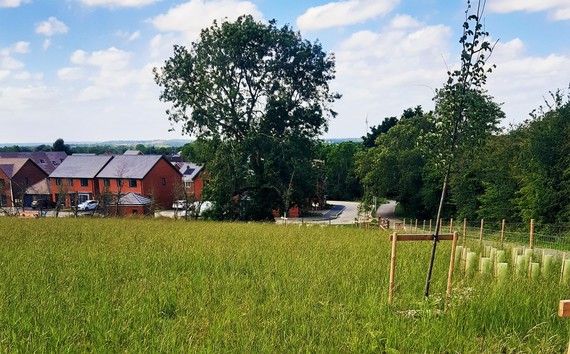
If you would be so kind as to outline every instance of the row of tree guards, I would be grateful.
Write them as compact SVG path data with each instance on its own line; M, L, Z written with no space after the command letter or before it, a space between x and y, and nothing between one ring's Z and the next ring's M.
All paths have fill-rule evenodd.
M463 245L458 245L458 232L439 235L439 241L453 240L448 275L446 295L448 302L451 296L454 271L458 264L460 272L467 277L471 277L478 273L484 276L491 276L499 283L503 283L509 279L509 274L513 279L525 277L534 280L544 277L550 277L555 276L554 263L554 255L548 254L544 251L536 252L533 247L532 234L529 247L523 246L511 248L511 256L508 260L506 250L488 245L483 246L482 252L475 252L465 246L465 233L463 239ZM390 306L393 301L395 282L396 256L396 247L397 241L429 241L433 239L433 234L399 234L395 232L389 237L392 244L388 302ZM560 282L570 285L570 259L566 259L566 254L562 252L562 258L560 272ZM509 269L509 260L512 265Z
M431 233L434 228L433 221L431 220L423 220L421 224L418 224L418 219L412 220L414 219L403 219L403 223L395 223L392 227L396 230L416 231L421 230L426 231ZM529 248L534 249L535 225L535 219L530 219L529 244ZM501 248L505 240L506 224L506 220L502 218L501 225L500 236ZM467 228L467 219L464 218L462 228L462 246L465 247ZM478 237L480 242L482 242L483 238L485 223L484 219L480 219L480 224ZM452 234L456 225L454 225L454 219L450 219L449 224L449 233ZM440 229L442 232L447 229L444 227L444 220L440 218ZM378 224L379 229L385 229L386 227L379 223ZM369 225L366 222L365 226L367 229Z

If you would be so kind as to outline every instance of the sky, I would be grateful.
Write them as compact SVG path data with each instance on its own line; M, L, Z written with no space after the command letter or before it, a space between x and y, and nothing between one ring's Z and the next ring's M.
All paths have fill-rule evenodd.
M433 109L434 89L441 88L447 77L447 69L457 67L460 50L459 41L466 8L467 0L304 0L176 0L0 0L0 144L51 143L61 137L67 142L90 141L171 139L183 138L181 126L169 123L165 111L170 105L159 100L160 89L153 80L152 68L161 66L173 54L173 44L188 46L199 39L200 29L210 26L214 20L235 20L240 14L250 14L259 21L277 20L278 26L289 24L306 39L320 42L327 53L334 53L336 60L336 77L330 87L343 97L333 105L339 116L331 120L323 138L358 138L387 117L401 115L404 109L420 105L427 111ZM490 61L498 67L489 76L486 88L507 116L501 125L507 126L521 122L550 97L549 92L560 89L567 93L570 82L570 0L487 0L485 11L485 27L493 42L498 41Z

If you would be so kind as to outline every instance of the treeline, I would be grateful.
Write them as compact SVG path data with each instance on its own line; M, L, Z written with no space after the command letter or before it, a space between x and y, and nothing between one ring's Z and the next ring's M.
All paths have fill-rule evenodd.
M553 93L544 107L540 107L532 113L530 119L518 125L499 130L487 137L478 147L454 156L456 163L451 175L449 194L444 210L446 217L476 219L521 221L533 218L542 223L570 223L570 100L558 91ZM365 137L364 149L355 155L355 174L364 187L366 196L381 196L397 200L403 207L408 215L423 218L433 218L438 205L443 172L438 165L438 157L427 138L434 127L429 113L424 113L420 106L413 110L406 110L398 121L388 118L383 123L385 129L372 128L372 133Z
M0 152L34 152L43 151L47 152L52 151L64 151L69 155L75 153L106 154L122 154L128 150L138 150L145 154L150 154L167 155L175 153L180 148L176 148L169 146L156 146L140 144L126 145L96 144L98 145L71 145L65 144L64 139L58 138L52 145L42 144L35 146L21 146L17 145L7 146L0 146Z

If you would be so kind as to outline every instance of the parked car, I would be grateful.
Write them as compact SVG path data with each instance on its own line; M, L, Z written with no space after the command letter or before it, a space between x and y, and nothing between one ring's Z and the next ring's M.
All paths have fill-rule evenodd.
M173 202L172 207L174 209L181 210L185 210L186 208L186 201L184 200L177 200Z
M80 211L88 211L95 210L98 206L99 205L98 201L94 200L87 200L77 205L77 210Z

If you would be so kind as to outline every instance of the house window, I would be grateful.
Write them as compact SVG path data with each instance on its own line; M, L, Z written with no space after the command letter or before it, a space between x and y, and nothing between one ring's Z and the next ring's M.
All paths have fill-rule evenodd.
M123 186L122 185L122 180L120 179L116 179L116 185L119 187Z
M40 159L40 163L44 164L47 162L43 159Z
M88 185L88 179L84 178L80 179L80 185L83 187L87 187Z
M104 180L104 187L109 187L110 185L110 179L106 178Z
M0 187L4 187L5 185L5 180L4 179L0 179Z
M162 180L162 184L163 186L166 185L166 178L163 177Z
M28 177L25 177L24 184L26 186L28 186L29 185L29 181Z
M129 179L129 187L134 188L138 187L137 186L137 180L135 179Z
M0 206L5 207L7 206L7 196L5 195L0 195Z
M60 178L56 178L56 184L57 186L61 186L62 182L62 179Z
M73 179L72 178L68 178L68 186L73 186Z

